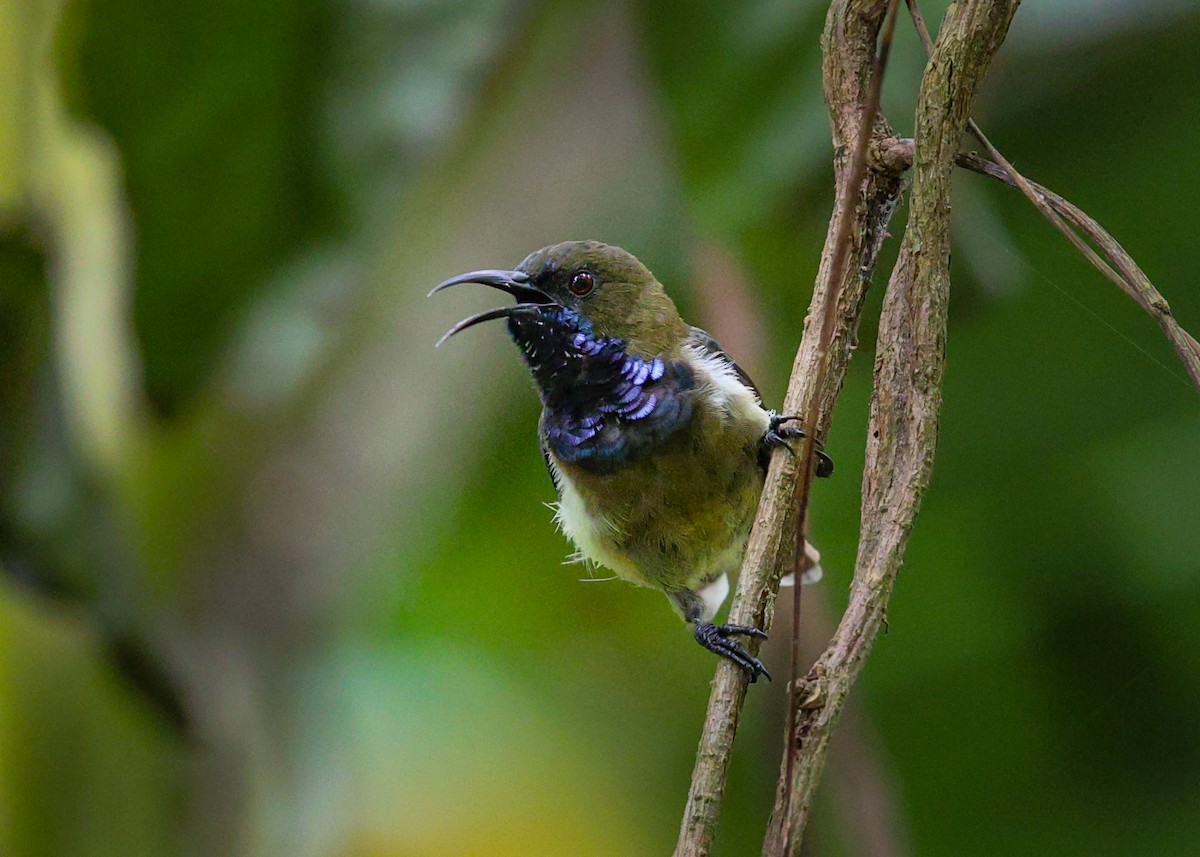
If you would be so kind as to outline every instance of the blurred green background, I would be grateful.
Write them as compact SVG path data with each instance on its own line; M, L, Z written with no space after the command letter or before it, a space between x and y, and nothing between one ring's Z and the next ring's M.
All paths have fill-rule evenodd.
M460 270L515 265L529 250L566 238L597 237L632 249L666 282L690 320L710 328L778 404L809 296L831 202L830 147L818 69L824 3L540 2L424 0L201 0L191 3L0 0L0 588L0 854L357 857L664 855L673 847L713 668L659 596L614 582L586 582L542 504L554 498L534 440L537 400L502 330L484 327L433 351L443 329L491 299L469 290L425 301L427 288ZM880 641L840 732L808 843L811 855L1194 854L1200 826L1200 408L1155 326L1073 252L1017 193L967 173L957 177L953 306L942 432L935 477ZM1200 9L1186 0L1025 0L974 113L1011 161L1096 216L1138 259L1191 331L1200 331L1194 140L1200 108ZM826 582L805 592L805 638L818 647L844 601L854 553L877 289L828 443L839 472L814 498L813 537L825 554ZM784 687L754 686L736 750L716 854L756 855L776 781ZM923 62L904 20L884 95L889 118L906 132ZM785 673L784 617L765 659Z

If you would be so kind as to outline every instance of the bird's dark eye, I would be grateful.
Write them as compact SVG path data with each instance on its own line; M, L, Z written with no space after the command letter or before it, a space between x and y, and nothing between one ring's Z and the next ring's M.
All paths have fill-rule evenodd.
M572 277L569 284L569 289L571 293L579 297L587 296L595 287L595 277L590 271L582 270L575 273Z

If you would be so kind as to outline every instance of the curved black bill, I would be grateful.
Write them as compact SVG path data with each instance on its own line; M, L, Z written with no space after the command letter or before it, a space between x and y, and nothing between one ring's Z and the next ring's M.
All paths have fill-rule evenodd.
M529 276L519 271L511 271L487 269L462 274L449 278L433 288L427 296L454 285L465 283L474 283L486 285L507 292L519 301L536 304L548 304L554 302L546 293L528 284L530 280Z
M429 292L428 297L448 287L464 283L474 283L486 285L506 292L516 298L517 304L485 311L469 317L457 323L441 337L435 345L439 346L451 336L467 328L488 320L510 316L516 312L534 309L554 303L553 299L543 291L529 284L531 278L523 272L492 269L486 269L454 276L440 283Z
M546 304L543 303L518 303L514 305L492 309L471 316L458 322L443 335L435 344L435 348L439 346L452 336L468 328L483 322L499 318L509 317L518 312L524 311L535 310Z

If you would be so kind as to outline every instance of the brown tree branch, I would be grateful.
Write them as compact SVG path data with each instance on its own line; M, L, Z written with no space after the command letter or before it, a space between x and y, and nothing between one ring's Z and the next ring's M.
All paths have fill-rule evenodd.
M851 853L864 857L903 857L908 853L906 824L898 809L891 776L879 737L861 700L851 699L832 743L825 787L832 793L831 807L837 821L837 837ZM765 357L765 318L744 263L724 245L700 236L689 244L688 257L697 260L693 280L701 326L710 331L752 376L757 378ZM801 661L806 667L816 659L834 633L840 613L834 614L829 586L806 586L804 594L804 620L799 626ZM777 611L772 629L774 641L787 641L793 636L786 610ZM763 643L763 657L779 657L787 643Z
M807 829L804 849L807 854L816 844L815 853L825 853L824 842L837 841L842 852L862 857L905 857L911 852L907 822L899 804L894 779L889 769L888 756L863 698L850 696L830 745L830 755L822 787L830 796L824 803L830 812L829 825L820 825L820 842L816 842L814 828ZM835 632L840 613L830 602L836 595L829 586L808 586L805 593L804 621L800 628L807 665L815 662ZM787 617L779 616L775 627L784 630L781 626Z
M833 248L828 278L831 283L838 283L844 278L855 212L867 165L867 154L874 124L873 119L879 111L883 78L892 43L899 0L889 0L876 55L873 59L866 100L862 107L846 184L850 192L843 194L836 209L830 240ZM794 529L792 637L786 734L792 734L800 701L800 628L803 572L807 570L807 514L815 468L815 433L811 429L804 438L799 458L802 462L797 489L797 509ZM826 301L817 340L817 376L812 383L820 390L829 365L827 357L836 321L837 291ZM815 397L809 401L803 425L811 427L818 423L820 403ZM794 753L785 757L785 794L792 780Z
M889 137L882 116L871 126L868 177L860 192L853 175L860 160L847 157L845 142L856 138L863 104L868 103L871 58L887 0L834 0L826 21L824 79L836 151L837 213L850 196L857 202L849 263L840 274L839 214L831 222L817 283L785 403L786 412L817 415L805 422L815 438L824 436L851 351L862 301L884 230L899 197L898 175L916 160L912 215L890 283L881 325L863 502L863 526L849 608L826 652L796 687L795 728L790 730L783 774L763 853L797 855L832 733L847 695L877 635L931 469L940 404L948 291L950 172L954 162L1019 187L1098 269L1121 287L1159 323L1200 389L1200 344L1177 324L1166 302L1121 246L1086 213L1017 173L966 114L1020 0L958 0L949 10L923 81L917 116L918 144ZM731 620L767 627L785 554L786 526L803 512L811 471L795 482L797 461L778 457L773 461L736 594ZM742 674L723 662L715 679L676 855L707 855L724 790L729 755L746 689ZM997 162L956 152L964 123ZM815 318L835 320L831 337L813 333ZM907 0L916 24L930 46L915 0ZM1100 248L1103 258L1081 239L1076 229ZM811 443L797 460L811 465Z
M795 731L788 736L787 752L797 753L790 790L781 782L763 850L764 855L798 854L814 796L825 763L829 740L850 690L878 633L918 508L931 472L941 398L949 276L950 184L958 143L974 97L1016 11L1019 0L963 0L950 6L923 78L917 107L913 189L909 222L889 284L881 321L863 491L862 529L849 606L831 643L806 676Z
M836 217L831 222L802 339L793 367L784 407L785 413L806 414L815 411L817 419L805 427L814 437L824 438L854 345L863 300L888 223L901 195L900 174L878 166L874 159L860 190L853 187L846 143L856 138L862 107L866 103L877 37L889 0L833 0L826 22L824 80L835 149L835 183L838 205L848 196L857 201L848 257L836 282L833 278L833 259L837 242ZM798 510L798 463L808 460L779 454L773 458L741 570L729 621L769 628L781 573L791 558L794 546L791 537ZM747 688L745 675L729 662L720 662L715 675L675 856L700 857L709 853L726 784L729 759ZM824 348L819 341L821 322L831 301L835 303L833 332ZM887 122L878 117L872 131L873 144L892 137Z

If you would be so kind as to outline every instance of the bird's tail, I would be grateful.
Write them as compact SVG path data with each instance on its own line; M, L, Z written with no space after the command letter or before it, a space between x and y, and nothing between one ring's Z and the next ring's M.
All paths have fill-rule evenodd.
M821 556L818 550L810 543L805 541L805 554L809 564L808 568L801 576L801 585L815 584L820 581L823 575L823 569L820 563ZM780 586L795 586L794 573L783 577L780 582Z

